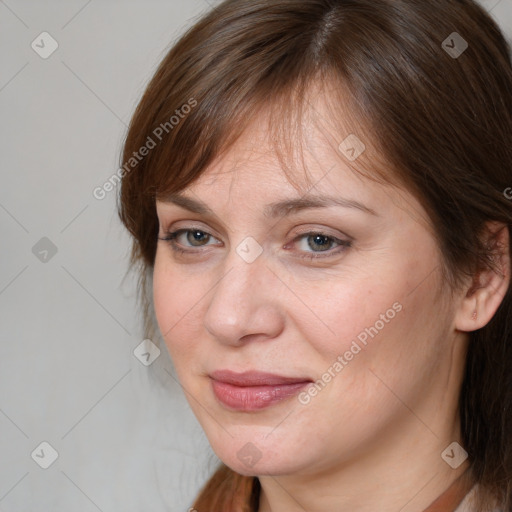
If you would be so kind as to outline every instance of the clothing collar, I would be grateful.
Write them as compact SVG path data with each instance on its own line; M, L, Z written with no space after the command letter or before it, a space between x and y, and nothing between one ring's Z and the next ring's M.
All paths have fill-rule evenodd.
M432 503L423 512L455 512L465 497L473 486L473 483L469 477L469 468L457 478L446 491L445 491Z

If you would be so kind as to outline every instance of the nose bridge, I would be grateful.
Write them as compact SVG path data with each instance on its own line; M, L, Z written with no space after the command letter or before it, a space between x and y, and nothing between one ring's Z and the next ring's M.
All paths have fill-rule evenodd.
M271 274L266 265L266 258L261 254L254 259L245 257L247 248L243 242L237 247L233 248L225 263L226 272L212 291L204 320L205 327L214 337L226 343L236 343L242 338L250 334L262 334L272 337L277 335L281 324L281 317L278 306L273 297L270 282L265 283L270 279ZM254 249L249 246L249 252Z
M234 251L226 262L227 273L215 289L212 297L218 301L232 301L236 304L245 298L251 298L247 296L251 290L258 291L258 285L261 281L261 276L264 267L262 260L249 263L245 261Z

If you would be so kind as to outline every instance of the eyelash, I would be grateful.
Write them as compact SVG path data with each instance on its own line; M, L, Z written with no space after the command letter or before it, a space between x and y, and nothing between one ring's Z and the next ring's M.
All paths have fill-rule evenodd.
M352 246L352 242L348 240L342 240L321 231L309 231L304 233L299 234L291 243L295 243L300 240L312 236L319 236L327 238L330 241L336 243L338 247L324 251L320 251L301 254L299 257L303 259L312 260L331 257L338 254L343 251ZM167 242L173 251L179 254L190 254L197 253L197 250L189 250L179 246L176 242L177 237L181 234L196 231L208 236L215 238L209 233L201 229L189 228L181 228L171 232L167 232L163 238L158 237L158 240Z

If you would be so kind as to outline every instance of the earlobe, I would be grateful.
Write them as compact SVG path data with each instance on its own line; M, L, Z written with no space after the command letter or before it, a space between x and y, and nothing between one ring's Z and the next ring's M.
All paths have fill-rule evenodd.
M510 275L511 263L510 259L509 232L508 228L504 223L492 222L487 224L486 237L486 245L489 250L489 254L494 264L493 268L485 268L475 274L462 299L455 318L455 329L465 332L470 332L484 327L493 317L500 305L510 285Z

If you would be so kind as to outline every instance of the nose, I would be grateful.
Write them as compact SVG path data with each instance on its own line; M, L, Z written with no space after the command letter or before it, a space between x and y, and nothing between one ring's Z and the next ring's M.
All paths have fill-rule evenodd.
M204 325L206 329L215 339L224 344L235 346L241 345L251 340L260 340L276 338L282 331L284 326L284 314L279 297L283 295L281 290L282 284L267 266L266 260L263 254L250 264L245 261L234 251L226 266L227 272L214 288L209 296L210 300L204 318Z

